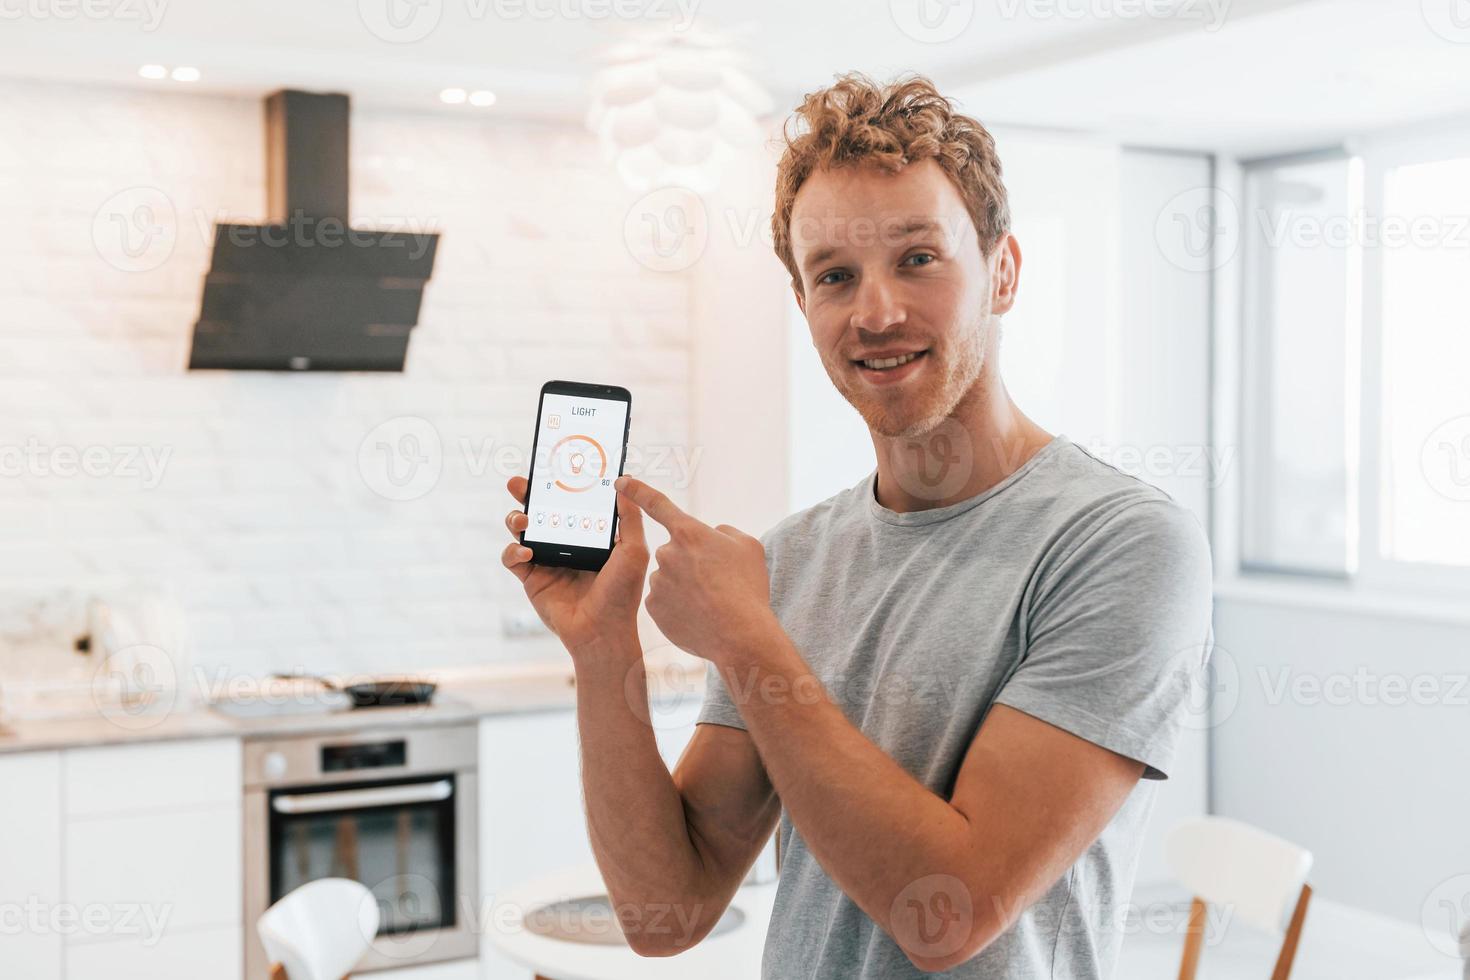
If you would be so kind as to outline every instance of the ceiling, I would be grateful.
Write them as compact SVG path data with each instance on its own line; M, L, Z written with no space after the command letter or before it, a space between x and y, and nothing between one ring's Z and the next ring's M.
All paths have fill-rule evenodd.
M0 26L0 75L113 86L143 86L255 96L283 86L348 91L359 103L440 110L437 93L447 87L494 90L499 100L490 113L580 119L586 103L586 83L602 48L635 31L692 29L733 35L749 55L751 69L784 107L840 71L855 68L881 78L906 70L924 71L986 122L1098 131L1141 144L1259 154L1319 144L1340 134L1470 109L1470 20L1463 29L1447 13L1465 0L820 0L335 0L329 3L306 0L87 0L106 16L86 19L75 12L87 4L23 0ZM203 78L191 84L140 79L136 70L143 63L198 66Z

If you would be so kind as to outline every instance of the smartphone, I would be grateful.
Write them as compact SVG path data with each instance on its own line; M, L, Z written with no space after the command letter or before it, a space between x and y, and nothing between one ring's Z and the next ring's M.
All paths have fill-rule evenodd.
M620 386L548 380L540 390L525 511L529 520L520 542L533 551L532 563L598 571L610 557L617 525L615 479L622 474L631 419L631 392Z

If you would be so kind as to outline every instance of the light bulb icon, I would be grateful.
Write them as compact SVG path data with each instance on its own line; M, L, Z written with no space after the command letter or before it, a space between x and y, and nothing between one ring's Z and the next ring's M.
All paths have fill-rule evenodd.
M585 457L583 453L579 452L574 452L570 458L570 464L573 475L579 475L585 462Z

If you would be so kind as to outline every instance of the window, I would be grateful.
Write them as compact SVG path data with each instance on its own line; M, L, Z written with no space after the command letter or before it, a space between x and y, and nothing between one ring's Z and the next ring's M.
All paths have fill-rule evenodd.
M1245 286L1241 417L1243 438L1242 566L1249 570L1287 571L1385 584L1462 584L1470 573L1470 141L1402 140L1365 144L1356 155L1334 152L1247 164L1242 229Z
M1344 576L1352 570L1350 511L1356 488L1351 449L1357 431L1351 419L1354 378L1350 378L1350 343L1353 330L1350 290L1356 258L1351 241L1338 235L1332 245L1329 227L1352 209L1351 161L1343 155L1328 156L1254 167L1247 172L1243 249L1247 265L1245 310L1253 328L1247 334L1244 406L1247 490L1243 506L1246 532L1242 559L1250 567Z

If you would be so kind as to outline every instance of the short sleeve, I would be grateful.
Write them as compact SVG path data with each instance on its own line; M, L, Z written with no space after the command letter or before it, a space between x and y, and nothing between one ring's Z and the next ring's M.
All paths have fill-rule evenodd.
M730 697L729 691L714 664L706 663L706 683L704 699L696 724L716 724L746 730L747 726Z
M704 700L696 724L718 724L747 731L747 726L734 703L723 679L712 663L706 663L706 682ZM781 607L778 594L780 580L776 574L776 538L783 525L779 523L760 537L763 547L771 589L771 599L773 608L778 614Z
M1109 518L1042 574L1027 616L1022 658L995 700L1145 765L1144 778L1165 779L1172 764L1195 679L1208 661L1212 642L1210 557L1203 531L1193 515L1169 499L1133 503Z

